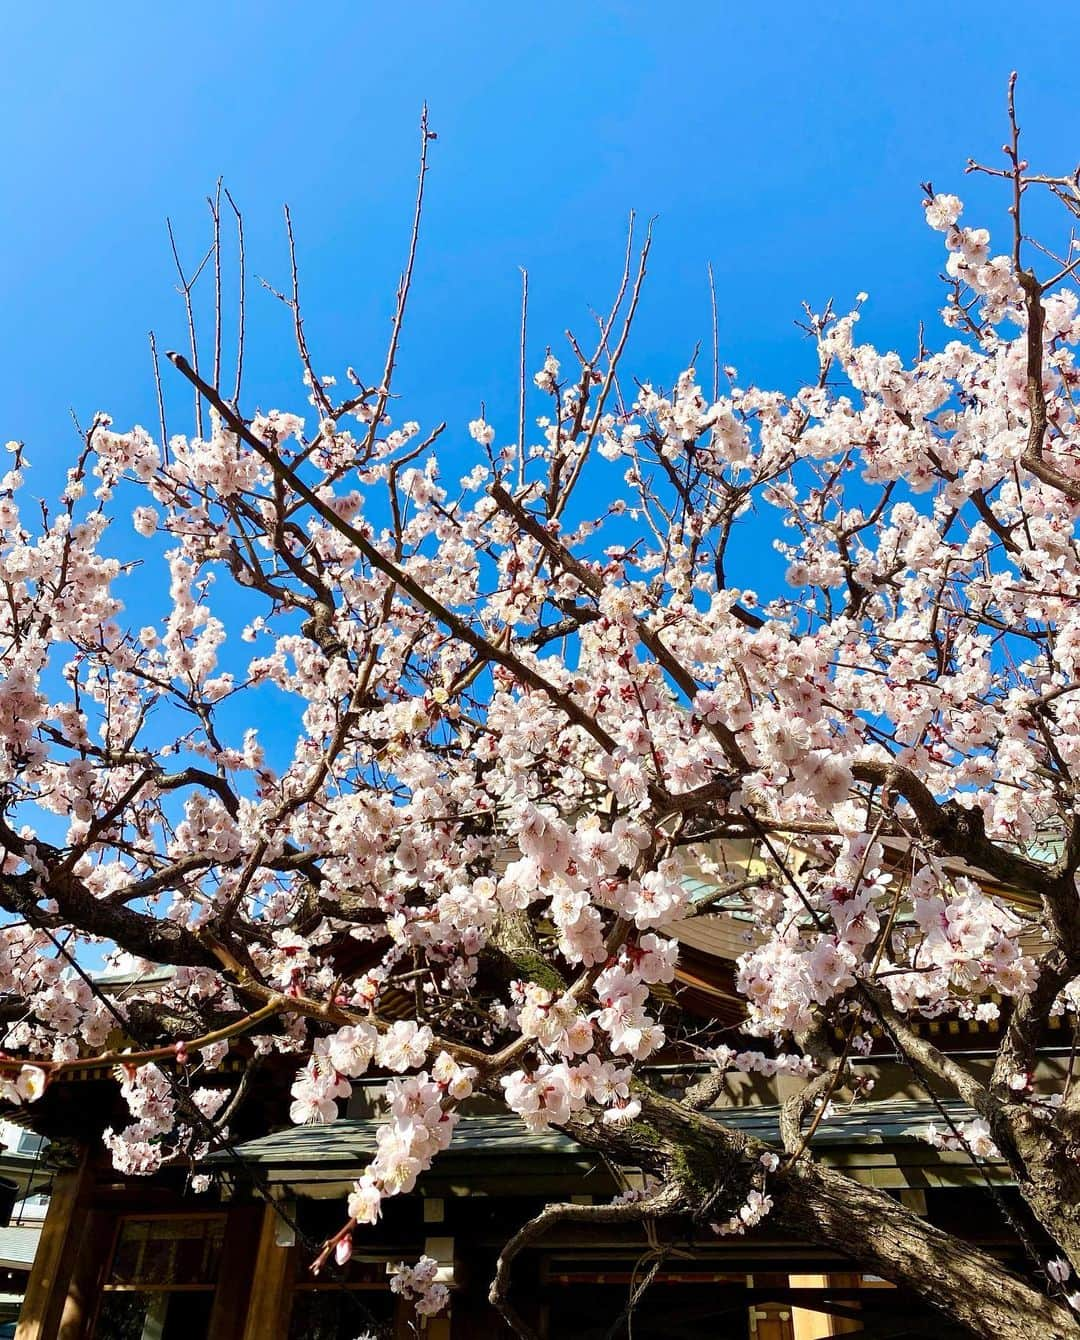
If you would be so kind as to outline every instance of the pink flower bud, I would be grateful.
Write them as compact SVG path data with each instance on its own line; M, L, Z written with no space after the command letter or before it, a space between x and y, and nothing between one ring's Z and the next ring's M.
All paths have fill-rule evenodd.
M351 1234L348 1234L337 1242L335 1249L335 1260L339 1266L345 1265L350 1259L352 1255L353 1247Z

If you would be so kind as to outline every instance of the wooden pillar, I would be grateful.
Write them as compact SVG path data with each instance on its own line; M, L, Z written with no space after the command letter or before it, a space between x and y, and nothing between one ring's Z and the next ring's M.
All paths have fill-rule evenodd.
M861 1324L853 1319L838 1317L803 1307L794 1307L792 1311L792 1325L794 1340L827 1340L832 1337L856 1333L861 1330ZM840 1287L852 1287L860 1283L858 1275L793 1275L789 1277L791 1288L819 1288L824 1291L830 1284Z
M241 1340L286 1340L291 1299L291 1286L293 1266L293 1247L278 1245L279 1227L283 1223L272 1204L266 1202L263 1211L253 1272L251 1273L245 1324Z
M52 1183L49 1205L29 1279L16 1331L16 1340L82 1340L92 1312L93 1298L94 1271L86 1268L94 1256L95 1241L107 1235L89 1233L90 1218L89 1204L94 1178L85 1149L77 1167L59 1172Z
M262 1222L262 1207L258 1204L233 1205L228 1212L218 1281L207 1340L241 1340L251 1299L257 1250L260 1242Z
M109 1213L89 1208L82 1221L81 1238L69 1283L56 1340L86 1340L94 1321L106 1270L111 1262L115 1220Z
M451 1340L451 1320L447 1315L426 1318L426 1325L422 1333L425 1340Z
M791 1340L792 1333L789 1309L769 1305L752 1307L749 1314L751 1333L755 1340Z

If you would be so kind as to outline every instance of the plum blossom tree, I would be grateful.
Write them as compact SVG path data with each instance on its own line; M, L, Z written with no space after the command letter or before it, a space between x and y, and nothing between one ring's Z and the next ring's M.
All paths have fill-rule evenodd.
M0 984L19 1009L0 1068L5 1103L30 1103L74 1065L116 1068L131 1122L102 1134L119 1169L136 1174L205 1155L243 1097L201 1080L241 1033L258 1053L296 1054L293 1121L329 1121L369 1066L391 1073L378 1147L322 1256L344 1261L387 1197L407 1193L452 1139L460 1105L475 1089L498 1099L532 1129L554 1126L653 1180L608 1206L550 1205L506 1246L491 1296L518 1334L531 1334L512 1302L513 1257L560 1220L684 1216L716 1234L751 1232L763 1218L807 1242L839 1246L862 1267L910 1289L983 1338L1080 1336L1080 1082L1034 1088L1036 1057L1053 1014L1080 1010L1080 693L1080 383L1075 253L1028 240L1021 209L1039 191L1080 218L1080 179L1031 173L1010 107L1011 137L998 176L1012 195L1008 250L963 220L960 199L926 187L925 215L948 249L943 337L908 361L857 340L860 310L807 312L817 375L790 395L716 371L708 394L691 368L670 389L619 380L651 243L628 249L623 279L594 346L547 357L522 396L517 434L474 419L464 478L448 478L442 434L399 417L391 394L418 235L431 134L424 123L416 216L384 366L372 386L350 370L347 396L311 367L295 280L289 297L310 410L250 412L222 388L220 323L211 370L170 354L196 394L199 426L189 437L93 422L56 506L33 516L23 501L24 447L0 483L2 597ZM876 1030L938 1095L961 1099L975 1116L927 1137L1006 1164L1019 1190L1030 1268L1022 1276L814 1157L808 1136ZM700 1030L691 1038L656 990L673 980L690 868L715 878L708 905L742 908L757 935L737 966L748 1037L741 1051ZM802 1076L775 1149L734 1130L712 1102L733 1069ZM920 1019L1002 1015L994 1066L977 1070L928 1043ZM104 999L83 968L92 946L127 966L168 965L117 1000ZM128 627L135 544L169 576L152 623ZM710 1067L680 1098L652 1083L646 1063L669 1046ZM771 594L732 581L740 555L771 540L780 557ZM431 1262L399 1266L394 1287L429 1312L445 1301ZM764 875L728 882L715 853L747 837L764 853ZM1005 903L958 869L980 871L1023 897ZM118 1055L105 1045L119 1019L141 1046ZM109 547L133 496L136 539ZM395 993L410 1013L390 1023L381 1007ZM906 854L899 868L883 845L899 838ZM526 440L526 404L543 408Z

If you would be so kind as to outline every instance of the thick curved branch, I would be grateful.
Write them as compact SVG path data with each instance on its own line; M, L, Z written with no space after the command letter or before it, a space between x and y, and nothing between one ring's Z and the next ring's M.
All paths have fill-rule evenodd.
M50 926L58 924L39 904L40 897L51 897L56 903L61 921L89 934L112 941L128 953L160 964L195 967L216 967L216 960L197 935L178 923L140 913L127 906L112 904L91 894L77 877L69 873L43 884L30 872L0 878L0 906L34 926Z
M510 1300L511 1270L514 1260L526 1248L538 1242L553 1228L562 1223L581 1222L611 1224L627 1224L674 1213L689 1207L684 1189L676 1184L669 1184L645 1200L586 1206L570 1203L556 1203L548 1206L516 1232L500 1253L488 1297L491 1304L500 1314L519 1340L540 1340L540 1334L522 1318Z
M986 837L982 812L976 809L968 809L953 801L939 803L922 779L909 769L892 761L860 760L851 767L854 780L881 787L891 793L901 795L911 806L923 835L937 844L947 854L984 870L1005 884L1039 894L1045 894L1054 884L1052 872L1046 867L1004 849Z
M1040 959L1038 980L1029 992L1014 1003L1004 1035L999 1046L990 1083L991 1090L1003 1098L1013 1096L1008 1083L1016 1073L1029 1074L1034 1071L1037 1050L1049 1025L1050 1011L1061 990L1073 976L1061 952L1053 952Z
M951 1093L966 1103L988 1119L996 1118L1001 1106L987 1087L982 1084L962 1065L936 1047L912 1028L890 1005L886 993L879 988L867 985L866 990L878 1012L904 1053Z

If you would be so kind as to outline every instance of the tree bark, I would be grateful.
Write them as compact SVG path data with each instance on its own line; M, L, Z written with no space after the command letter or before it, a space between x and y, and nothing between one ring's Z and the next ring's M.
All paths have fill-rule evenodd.
M868 1187L805 1156L768 1178L767 1193L775 1201L768 1222L811 1244L839 1250L857 1266L912 1292L983 1340L1080 1340L1080 1321L1063 1302L1056 1301L1009 1271L989 1253L924 1221L883 1191ZM565 1128L576 1140L626 1164L643 1167L668 1183L682 1187L681 1211L695 1218L723 1219L738 1209L760 1167L758 1160L768 1147L726 1126L712 1114L693 1111L641 1085L635 1091L643 1106L640 1120L622 1129L574 1118Z
M1010 1132L1023 1167L1023 1175L1017 1177L1018 1189L1033 1214L1069 1260L1075 1273L1080 1271L1080 1143L1055 1126L1038 1118L1029 1107L1013 1104L1008 1111Z
M913 1292L983 1340L1078 1340L1080 1323L1068 1307L1053 1300L1008 1271L990 1254L925 1222L884 1193L862 1185L838 1172L802 1159L773 1189L775 1221L808 1241L839 1249L859 1266Z

